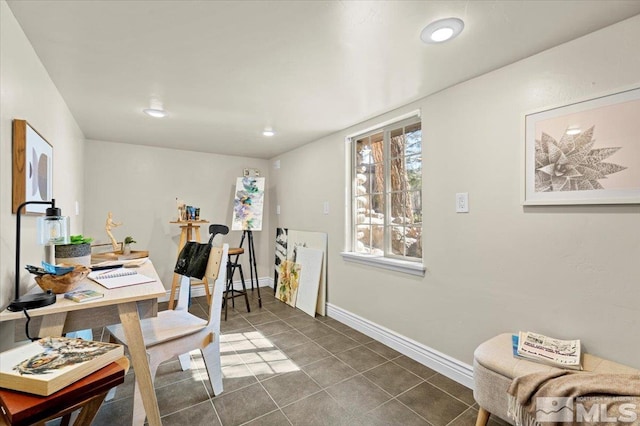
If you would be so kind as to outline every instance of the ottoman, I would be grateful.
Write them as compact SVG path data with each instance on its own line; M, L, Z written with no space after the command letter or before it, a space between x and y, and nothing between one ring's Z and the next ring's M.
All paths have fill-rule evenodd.
M557 368L534 362L514 357L512 349L512 333L505 333L490 339L478 346L474 353L473 372L475 386L474 397L479 405L479 409L476 426L483 426L487 424L490 415L496 416L513 425L513 422L507 417L507 392L512 380L516 377L538 372L557 370ZM588 354L583 353L583 370L605 374L610 373L639 374L639 370Z

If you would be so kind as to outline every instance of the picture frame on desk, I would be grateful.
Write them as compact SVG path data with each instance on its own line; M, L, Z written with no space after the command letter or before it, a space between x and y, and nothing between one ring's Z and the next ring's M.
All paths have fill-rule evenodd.
M26 201L49 201L52 197L53 179L52 166L53 146L25 120L14 118L12 128L12 213L16 213L19 206ZM46 205L31 204L24 207L24 212L28 214L36 214L45 213Z
M523 205L640 204L640 140L637 136L640 132L640 87L563 106L555 107L525 115L524 184Z

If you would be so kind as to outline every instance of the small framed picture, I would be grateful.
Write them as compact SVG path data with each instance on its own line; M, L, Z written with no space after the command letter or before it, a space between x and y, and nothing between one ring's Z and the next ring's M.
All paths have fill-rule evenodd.
M524 205L620 204L640 204L640 122L640 88L637 88L577 103L528 114L525 118L525 150Z

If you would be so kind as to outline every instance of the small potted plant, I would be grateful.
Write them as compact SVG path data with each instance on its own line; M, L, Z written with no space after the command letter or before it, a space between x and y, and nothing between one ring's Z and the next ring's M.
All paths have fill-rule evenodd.
M86 266L90 266L91 262L91 243L94 239L81 235L71 235L69 244L55 245L55 260L57 264L63 263L72 264L77 264Z
M130 245L137 242L130 236L126 236L128 237L125 237L123 247L123 253L124 255L128 255L131 254L131 249Z

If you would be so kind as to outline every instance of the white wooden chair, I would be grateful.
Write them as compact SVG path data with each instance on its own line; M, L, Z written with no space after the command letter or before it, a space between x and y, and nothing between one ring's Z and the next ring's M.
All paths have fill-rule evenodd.
M215 282L207 321L188 312L189 299L190 277L181 276L178 305L174 310L159 311L158 316L141 320L141 326L149 362L151 376L154 381L159 364L175 357L179 357L183 370L188 369L189 351L199 349L202 354L214 394L219 395L223 390L220 354L220 323L223 292L225 288L228 257L228 243L221 248L212 247L206 275L210 282ZM142 425L146 417L138 384L136 380L134 396L133 425ZM121 324L107 327L114 340L124 345L128 345Z

